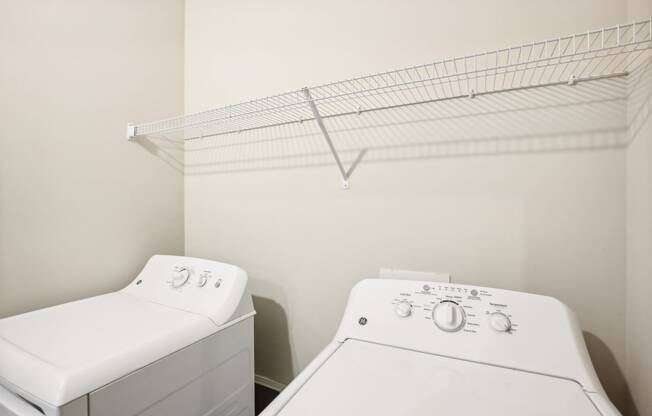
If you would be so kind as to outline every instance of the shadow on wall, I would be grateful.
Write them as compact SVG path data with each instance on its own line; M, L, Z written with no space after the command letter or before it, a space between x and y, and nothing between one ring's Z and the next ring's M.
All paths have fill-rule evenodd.
M175 141L165 141L163 142L154 138L140 136L135 139L136 142L151 154L161 159L165 163L180 174L184 174L184 163L183 165L184 153L183 144Z
M274 375L273 380L284 384L289 383L294 377L287 316L282 306L273 300L259 296L252 296L256 315L254 322L255 360L256 374L261 376Z
M634 141L643 126L644 126L652 113L652 107L650 104L652 101L652 60L649 60L639 76L630 82L628 86L629 95L628 123L628 142Z
M625 380L625 376L619 366L614 355L607 345L599 338L594 334L584 331L583 334L591 359L602 384L610 399L623 415L632 416L638 416L639 414L632 405L633 401Z

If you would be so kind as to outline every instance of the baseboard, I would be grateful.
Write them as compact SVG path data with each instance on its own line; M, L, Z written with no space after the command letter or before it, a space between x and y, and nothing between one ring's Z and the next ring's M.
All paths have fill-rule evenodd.
M279 392L281 392L286 386L286 385L277 381L276 381L264 376L256 374L255 377L255 383L273 390Z

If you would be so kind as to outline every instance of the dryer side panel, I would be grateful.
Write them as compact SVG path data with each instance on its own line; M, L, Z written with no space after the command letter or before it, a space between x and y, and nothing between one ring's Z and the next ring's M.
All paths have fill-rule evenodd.
M90 415L95 416L135 415L152 416L204 416L233 415L254 416L254 361L253 338L253 318L248 318L213 335L166 357L112 383L90 394Z

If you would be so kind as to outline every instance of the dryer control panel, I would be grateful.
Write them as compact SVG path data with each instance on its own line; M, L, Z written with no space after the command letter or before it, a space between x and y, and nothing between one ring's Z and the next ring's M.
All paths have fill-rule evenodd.
M574 379L586 386L594 384L595 376L577 319L569 308L555 298L519 292L466 285L382 279L367 279L358 283L351 292L345 313L335 340L341 342L353 338L407 349Z
M151 258L138 276L124 291L132 295L171 307L209 317L218 325L225 323L233 314L245 294L247 282L247 273L239 267L228 264L197 258L178 256L155 255Z

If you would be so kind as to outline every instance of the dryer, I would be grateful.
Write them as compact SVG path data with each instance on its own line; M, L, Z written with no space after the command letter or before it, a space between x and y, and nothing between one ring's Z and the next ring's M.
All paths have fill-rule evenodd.
M362 281L352 290L341 324L334 339L264 411L262 416L345 416L362 415L385 416L478 416L612 416L620 414L607 398L594 371L576 318L570 309L554 298L511 291L463 285L397 280L372 279Z
M0 416L110 416L135 415L168 416L217 415L250 416L254 414L253 320L254 312L245 272L236 266L195 258L157 255L152 257L138 276L124 290L15 316L0 320Z

